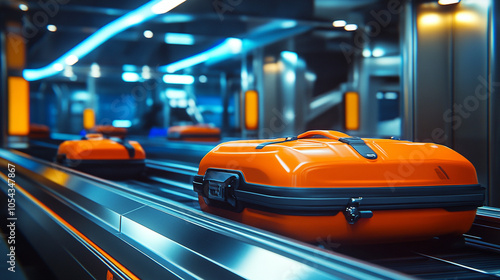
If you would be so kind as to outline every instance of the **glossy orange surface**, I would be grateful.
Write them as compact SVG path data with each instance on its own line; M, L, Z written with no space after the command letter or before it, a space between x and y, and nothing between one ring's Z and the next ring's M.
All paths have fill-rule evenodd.
M67 159L88 160L120 160L141 159L145 159L145 153L141 145L135 141L127 141L135 148L135 154L134 158L130 158L126 148L121 144L115 141L109 139L105 139L101 137L93 137L92 134L89 140L79 140L65 141L60 145L57 154L65 154Z
M255 149L258 144L281 139L234 141L221 144L216 147L201 160L198 174L203 175L208 168L216 168L242 171L247 182L267 185L289 187L381 187L472 184L477 184L476 172L472 164L458 153L444 146L431 143L418 143L386 139L364 139L367 145L379 155L377 159L365 159L350 146L337 140L349 136L343 133L331 131L311 131L300 135L298 140L268 145L262 149ZM326 136L330 138L309 138L314 135Z
M94 110L90 108L86 108L83 112L83 128L86 130L91 130L95 125L95 112Z
M8 134L15 136L27 136L29 133L30 106L29 87L29 83L22 77L11 76L7 78L8 96Z
M473 223L477 210L451 212L441 209L387 210L373 211L373 217L369 219L361 219L353 225L347 223L343 213L332 216L301 216L276 214L248 208L239 213L208 206L199 198L201 209L206 212L231 219L249 225L273 232L309 243L320 243L327 240L342 243L385 243L424 240L437 236L458 235L467 232Z

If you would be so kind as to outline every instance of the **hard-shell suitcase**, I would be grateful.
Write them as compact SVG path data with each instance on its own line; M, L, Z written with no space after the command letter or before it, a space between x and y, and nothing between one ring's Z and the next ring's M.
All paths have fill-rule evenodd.
M284 139L236 141L220 144L207 154L200 163L198 173L193 182L194 190L199 194L199 202L202 210L307 242L316 242L327 239L343 243L373 243L420 240L435 237L459 235L468 231L474 219L477 207L482 205L484 198L484 188L479 185L473 165L461 155L446 147L431 143L417 143L388 139L370 139L354 137L335 131L309 131L296 137L289 137Z
M168 129L167 138L170 140L195 141L199 141L214 142L220 141L220 129L210 125L199 124L195 125L189 125L173 126Z
M139 176L145 170L145 152L139 143L135 141L128 141L116 138L114 140L105 138L100 134L88 134L81 140L64 141L59 147L56 158L56 162L68 167L87 173L106 178L126 178Z

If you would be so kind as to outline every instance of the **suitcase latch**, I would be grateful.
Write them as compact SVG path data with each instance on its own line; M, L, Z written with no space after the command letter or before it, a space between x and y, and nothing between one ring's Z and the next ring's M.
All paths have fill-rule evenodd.
M237 205L236 190L239 186L239 175L231 172L222 171L209 169L204 176L200 175L195 175L193 182L193 190L203 197L208 204L212 202L219 206L227 205L235 208Z
M357 197L359 198L351 198L346 208L343 213L344 213L346 219L349 224L354 224L361 218L370 218L373 216L373 212L368 210L359 210L360 202L362 201L362 197Z
M213 180L208 180L207 185L206 194L208 198L214 200L224 202L234 207L236 206L236 198L234 194L235 188L237 181L237 176L232 176L223 181Z

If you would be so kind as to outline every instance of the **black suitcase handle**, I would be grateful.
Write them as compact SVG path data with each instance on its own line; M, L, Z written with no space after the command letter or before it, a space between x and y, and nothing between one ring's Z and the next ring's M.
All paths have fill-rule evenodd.
M287 137L283 140L262 143L256 146L256 149L262 149L268 145L282 143L301 139L318 138L326 138L336 140L340 142L345 143L349 145L359 154L365 158L373 160L378 157L375 151L368 146L362 138L356 137L351 137L346 134L332 131L320 130L311 130L297 136L291 137ZM339 137L344 135L347 137Z

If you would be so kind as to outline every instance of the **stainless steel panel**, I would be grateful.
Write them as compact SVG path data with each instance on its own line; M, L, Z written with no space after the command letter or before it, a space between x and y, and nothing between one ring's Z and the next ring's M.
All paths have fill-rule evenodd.
M402 62L401 87L401 95L402 129L401 139L414 139L414 106L415 82L414 78L415 72L416 54L415 50L416 44L416 14L414 8L414 6L411 1L405 1L404 6L403 15L400 21L400 41Z
M452 103L453 116L449 110L444 116L453 131L452 136L452 147L473 163L476 169L479 181L484 186L488 186L488 95L487 86L489 57L488 56L490 8L491 2L487 0L480 1L468 0L463 0L454 12L453 17L453 99Z
M263 69L264 74L263 93L260 97L263 99L260 103L261 107L262 128L260 137L265 138L269 138L296 135L304 131L307 121L306 116L311 99L311 88L305 77L306 69L306 62L294 53L286 52L288 55L281 55L275 58L270 56L268 62L264 64Z
M492 1L491 20L489 29L490 39L489 55L490 59L490 72L488 78L489 106L489 117L488 121L489 127L489 157L488 161L489 167L489 205L496 207L500 207L500 122L500 57L498 54L500 50L500 3L497 1Z
M423 141L427 141L444 144L451 147L452 146L451 127L443 118L443 113L451 109L453 85L451 84L452 74L451 70L453 49L451 45L451 41L452 15L446 9L434 2L418 5L416 9L417 32L416 53L416 70L414 74L415 83L414 104L414 140Z
M405 79L408 99L413 88L414 140L434 142L444 144L456 150L472 162L476 168L479 181L482 185L493 188L488 181L489 159L489 129L488 124L490 118L488 108L491 108L487 89L491 89L492 83L489 77L490 45L491 35L489 31L492 18L490 12L492 1L463 0L458 4L450 6L442 6L434 2L414 4L416 23L414 34L416 42L414 55L416 64L415 72L411 74L412 68L406 67L406 73L415 80L414 89L408 78ZM405 32L411 33L411 23L406 23ZM412 38L407 34L407 43L411 44Z

